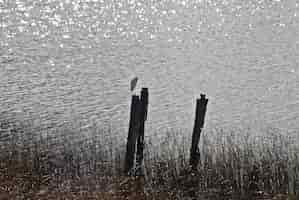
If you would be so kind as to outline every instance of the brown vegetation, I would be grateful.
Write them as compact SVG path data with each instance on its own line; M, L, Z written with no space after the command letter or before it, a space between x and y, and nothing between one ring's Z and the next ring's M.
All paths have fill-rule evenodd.
M262 136L236 131L228 133L220 130L204 134L201 140L201 164L196 171L190 169L188 160L190 141L187 137L180 137L178 133L172 132L167 133L167 139L158 141L146 139L145 157L142 176L123 176L123 170L125 145L121 142L114 139L111 132L101 131L95 127L85 130L85 136L74 128L44 132L39 134L33 133L29 126L21 125L8 126L3 122L1 126L0 183L0 200L9 199L122 199L240 199L287 199L290 183L298 178L299 158L298 138L272 130ZM288 199L299 199L294 195Z

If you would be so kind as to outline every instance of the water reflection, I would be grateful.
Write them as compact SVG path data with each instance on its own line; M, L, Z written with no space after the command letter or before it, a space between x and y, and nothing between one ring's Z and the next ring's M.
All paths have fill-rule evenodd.
M96 116L103 121L116 121L125 127L127 122L130 96L128 89L129 80L137 74L141 85L150 87L151 103L149 124L151 131L167 127L192 127L195 97L203 92L210 96L207 127L240 124L266 125L290 128L299 128L296 122L298 106L298 67L299 22L298 18L299 4L294 1L253 0L247 1L237 0L146 0L83 0L33 0L17 0L13 1L1 0L0 5L0 42L1 46L0 59L0 77L1 109L14 109L29 113L36 117L54 114L65 119L74 113L83 119L88 119L92 116Z

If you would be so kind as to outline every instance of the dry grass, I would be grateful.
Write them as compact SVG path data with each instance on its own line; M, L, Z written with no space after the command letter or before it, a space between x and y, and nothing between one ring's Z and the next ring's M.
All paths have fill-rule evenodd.
M2 123L0 135L1 150L0 159L0 200L9 199L159 199L275 199L287 199L288 192L294 187L294 180L298 179L299 165L299 152L298 139L295 134L280 133L276 130L269 130L261 136L254 135L248 131L229 131L218 130L204 134L201 140L201 163L197 171L192 171L188 165L190 141L188 137L180 137L181 133L171 132L167 133L164 140L155 141L147 139L146 144L143 176L135 177L124 176L122 172L125 152L125 141L116 141L112 130L100 130L95 126L83 131L74 127L53 129L49 131L34 132L30 124L14 123ZM288 199L299 199L295 195Z

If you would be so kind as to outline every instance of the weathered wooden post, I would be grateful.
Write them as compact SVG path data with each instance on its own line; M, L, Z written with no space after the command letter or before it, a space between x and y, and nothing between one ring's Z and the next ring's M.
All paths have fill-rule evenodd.
M133 95L132 98L130 116L129 129L128 134L126 151L124 171L127 175L134 166L134 162L136 149L136 142L138 134L139 125L139 121L140 117L139 118L140 110L140 101L139 96L135 95Z
M205 96L204 94L200 94L201 98L196 100L196 110L195 119L192 137L192 141L190 153L190 159L189 163L194 171L197 167L200 159L200 155L198 145L200 138L201 131L203 127L206 111L208 100Z
M141 169L143 159L144 141L144 132L145 122L147 118L148 102L148 88L142 88L140 102L140 120L139 133L137 141L137 154L136 159L137 169L139 174L142 174L142 170Z

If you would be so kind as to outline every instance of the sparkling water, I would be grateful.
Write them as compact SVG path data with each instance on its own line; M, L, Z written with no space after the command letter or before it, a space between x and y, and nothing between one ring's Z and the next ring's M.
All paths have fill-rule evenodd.
M292 0L147 0L0 0L0 110L3 116L25 120L33 120L36 126L61 126L76 119L84 126L94 123L104 126L111 126L116 129L127 130L131 95L130 82L133 77L138 76L138 83L135 92L139 92L141 87L148 87L150 92L147 132L156 132L165 129L181 129L192 130L196 99L203 92L209 99L205 125L207 129L215 127L256 127L261 128L272 127L290 130L299 129L299 1Z

